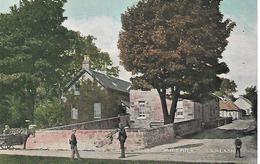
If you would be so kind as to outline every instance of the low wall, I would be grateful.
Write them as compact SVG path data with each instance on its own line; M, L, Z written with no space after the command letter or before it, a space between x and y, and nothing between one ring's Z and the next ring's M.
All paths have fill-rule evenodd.
M225 117L220 117L217 121L217 125L220 126L222 126L226 124L232 123L232 117L227 117L223 118Z
M127 135L128 136L125 145L127 151L132 151L146 148L164 144L173 142L176 136L184 136L192 134L202 130L201 120L188 120L186 121L180 122L173 124L165 125L158 127L147 129L126 129ZM119 151L120 144L117 138L118 133L113 135L113 139L112 142L108 136L117 129L111 129L109 130L78 130L76 134L78 142L78 146L79 150L94 151ZM56 149L66 150L70 149L69 141L71 134L71 130L55 130L46 130L36 131L35 137L29 137L27 144L27 148L32 149L47 149L58 150ZM219 124L225 124L229 123L230 119L225 118L217 120Z
M71 134L71 130L53 130L49 131L37 131L35 135L35 137L30 137L27 142L27 149L38 149L61 150L66 150L70 149L69 141ZM80 150L91 151L115 151L119 150L120 146L118 141L117 138L117 134L116 134L112 137L114 138L111 144L108 144L102 147L95 147L98 146L100 142L103 143L108 141L106 137L109 133L113 132L115 130L79 130L76 132L76 136L78 141L78 149ZM132 150L145 148L144 147L143 136L143 132L127 132L128 137L125 144L128 150Z
M164 125L160 127L153 128L145 130L144 133L144 141L145 147L151 147L164 144L173 142L175 137L175 133L174 131L173 124L168 124L170 125Z
M125 146L128 151L142 149L162 144L171 142L174 138L173 125L165 125L165 126L149 129L126 129L127 135L128 136L126 141ZM95 151L120 151L119 146L120 148L119 142L117 138L118 133L114 134L112 142L109 144L110 140L107 137L109 134L115 131L115 128L110 130L78 130L76 134L78 142L78 150ZM44 131L37 131L34 137L30 137L27 142L27 149L37 149L66 150L70 149L69 141L71 134L71 130L46 130ZM101 147L99 146L105 144Z
M104 119L103 119L92 121L85 122L72 124L68 125L54 127L50 128L42 129L40 130L67 130L76 129L83 130L100 129L113 129L118 128L119 121L120 122L127 123L127 120L129 120L129 116L128 115L124 115L126 116L115 117Z
M201 125L201 124L200 120L186 120L188 121L179 122L174 124L174 130L176 135L179 136L183 136L192 134L198 132L202 130Z

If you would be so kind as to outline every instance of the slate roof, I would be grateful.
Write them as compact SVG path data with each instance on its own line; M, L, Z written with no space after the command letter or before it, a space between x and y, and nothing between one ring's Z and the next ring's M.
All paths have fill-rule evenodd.
M240 110L239 109L232 101L228 100L220 100L219 103L220 110L236 111Z
M129 89L131 85L131 83L114 77L106 75L102 73L96 71L90 70L82 70L68 83L67 83L64 89L64 91L67 91L75 82L79 80L80 77L86 73L87 73L93 77L96 81L100 83L104 88L118 91L122 92L129 93Z

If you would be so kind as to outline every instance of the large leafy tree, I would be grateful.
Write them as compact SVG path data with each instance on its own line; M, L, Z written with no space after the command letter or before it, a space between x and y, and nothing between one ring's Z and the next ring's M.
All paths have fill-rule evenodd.
M188 98L196 100L201 100L210 92L212 92L219 88L221 81L218 75L230 71L225 63L220 61L223 52L228 43L227 39L230 35L235 23L228 19L223 21L223 16L219 10L220 0L142 0L136 5L128 9L122 16L122 29L118 44L120 51L120 59L126 70L131 71L134 76L131 80L134 84L136 88L154 88L158 91L161 101L165 124L174 122L174 120L178 98ZM166 102L167 95L166 92L168 88L170 90L172 101L171 108L168 113Z
M77 37L77 40L74 40L74 44L72 50L74 50L70 52L74 60L72 60L71 65L72 72L76 72L81 68L84 54L85 55L87 55L91 61L91 65L92 67L91 69L97 70L104 71L109 75L114 76L118 76L119 71L118 67L113 66L113 63L108 53L106 52L101 51L94 43L95 37L93 36L82 36L81 37L79 33L76 33Z
M85 54L89 55L95 69L107 69L110 74L117 75L118 71L117 67L112 67L112 62L108 53L103 52L94 45L93 40L94 38L90 36L84 37L78 33L67 29L62 24L66 18L62 15L64 11L63 6L66 0L21 0L19 6L15 5L11 7L10 13L0 14L0 82L1 96L3 97L14 92L18 93L25 100L30 101L30 110L32 120L36 104L44 98L49 97L60 97L62 88L70 79L73 74L81 69L81 63Z

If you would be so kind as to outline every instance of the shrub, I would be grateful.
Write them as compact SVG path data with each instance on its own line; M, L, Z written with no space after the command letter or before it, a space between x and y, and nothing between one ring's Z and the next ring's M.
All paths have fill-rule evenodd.
M56 99L51 99L53 100L46 100L36 107L35 116L35 122L37 126L38 127L43 128L56 126L63 125L68 123L70 119L70 111L66 110L62 104L61 104L60 100Z

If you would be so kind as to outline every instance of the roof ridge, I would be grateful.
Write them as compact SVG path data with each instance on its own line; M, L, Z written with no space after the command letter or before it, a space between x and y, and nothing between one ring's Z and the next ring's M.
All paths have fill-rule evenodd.
M222 106L225 105L223 106L228 107L230 108L225 110L239 110L240 109L233 101L229 100L220 100L220 106L224 107Z
M248 99L243 96L239 96L247 102L251 104L249 105L252 105L252 102Z
M82 69L75 75L77 76L72 77L72 80L65 85L64 90L65 91L67 90L77 81L86 73L93 77L97 82L105 88L110 89L117 90L123 92L129 92L128 89L129 86L131 86L131 83L127 81L114 77L110 76L95 70L88 70ZM113 84L114 83L116 84Z
M131 84L131 82L124 80L120 78L108 75L103 73L96 70L91 70L91 71L99 73L104 75L110 78L113 78L121 81L126 82Z

